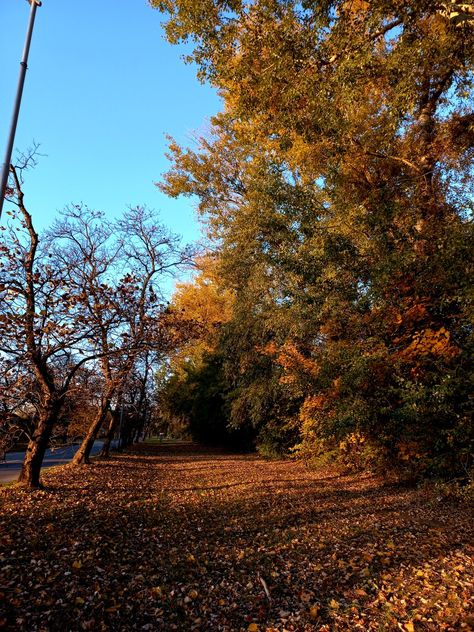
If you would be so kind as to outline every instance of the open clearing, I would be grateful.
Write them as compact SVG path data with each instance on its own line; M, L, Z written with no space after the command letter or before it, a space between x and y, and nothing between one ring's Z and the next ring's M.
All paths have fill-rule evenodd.
M468 508L438 501L433 494L387 483L374 476L341 475L335 470L310 471L303 464L289 461L265 461L253 455L231 455L187 445L140 444L129 453L76 470L63 466L44 473L45 491L30 492L11 487L0 492L0 628L20 630L203 630L213 631L266 630L474 630L474 522Z

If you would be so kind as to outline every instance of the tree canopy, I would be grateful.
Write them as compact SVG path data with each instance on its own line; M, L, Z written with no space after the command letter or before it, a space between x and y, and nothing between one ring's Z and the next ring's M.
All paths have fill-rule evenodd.
M363 461L408 464L417 471L452 471L469 467L472 462L473 240L472 206L474 14L463 2L364 1L306 2L280 1L236 2L178 0L152 3L167 15L166 32L170 42L191 41L200 78L216 87L224 101L223 111L213 118L209 134L200 138L197 148L184 148L170 142L171 167L160 187L171 196L185 195L196 199L218 261L219 284L234 294L233 317L220 328L219 350L226 382L226 419L229 426L252 423L260 440L313 455L335 449Z

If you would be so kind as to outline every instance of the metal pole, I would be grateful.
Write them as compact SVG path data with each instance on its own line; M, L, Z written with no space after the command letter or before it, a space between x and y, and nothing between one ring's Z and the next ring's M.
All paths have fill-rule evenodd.
M1 218L4 200L7 186L14 141L18 120L23 90L26 73L29 51L31 42L37 7L42 5L41 0L28 0L31 6L28 26L20 69L16 96L10 128L5 155L1 170L0 189L0 218Z

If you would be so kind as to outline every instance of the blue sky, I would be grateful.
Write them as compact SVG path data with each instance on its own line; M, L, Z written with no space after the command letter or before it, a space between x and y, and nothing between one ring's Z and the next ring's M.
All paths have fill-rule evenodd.
M169 133L181 143L189 144L192 131L206 129L210 117L220 109L219 99L212 89L199 83L193 67L185 65L181 57L187 50L167 44L161 25L163 17L143 0L45 0L38 10L15 146L24 150L35 140L41 144L40 152L44 154L35 170L29 173L25 185L26 200L37 227L42 228L50 224L57 212L69 203L84 202L92 208L104 210L111 218L129 205L144 204L159 211L162 222L191 241L200 235L191 200L172 200L160 193L154 183L167 168L165 133ZM28 0L0 0L0 70L2 78L0 104L0 151L3 157L29 12Z

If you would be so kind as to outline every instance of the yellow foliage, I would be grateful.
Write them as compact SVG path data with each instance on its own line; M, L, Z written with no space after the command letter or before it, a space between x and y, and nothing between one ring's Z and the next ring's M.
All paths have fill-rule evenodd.
M314 419L316 413L320 412L323 409L326 402L326 397L321 394L317 394L319 395L310 396L305 399L300 410L300 418L303 423L310 421Z
M343 452L347 452L360 447L366 442L366 438L358 432L354 432L347 436L344 440L339 443L339 447Z
M220 286L215 262L209 257L200 260L201 271L192 281L178 284L172 301L173 309L181 313L181 318L203 324L209 330L214 326L228 322L232 316L232 311L235 297L231 291Z
M353 15L360 13L366 13L370 6L368 0L346 0L343 5L343 9L349 13Z
M195 363L199 363L204 354L214 350L217 338L216 334L221 326L229 321L232 317L235 298L233 292L220 284L216 261L209 256L196 261L201 271L190 281L177 284L175 293L172 300L171 309L175 322L174 326L176 330L176 350L172 358L173 369L179 372L182 365L191 357ZM184 334L179 335L182 329Z

